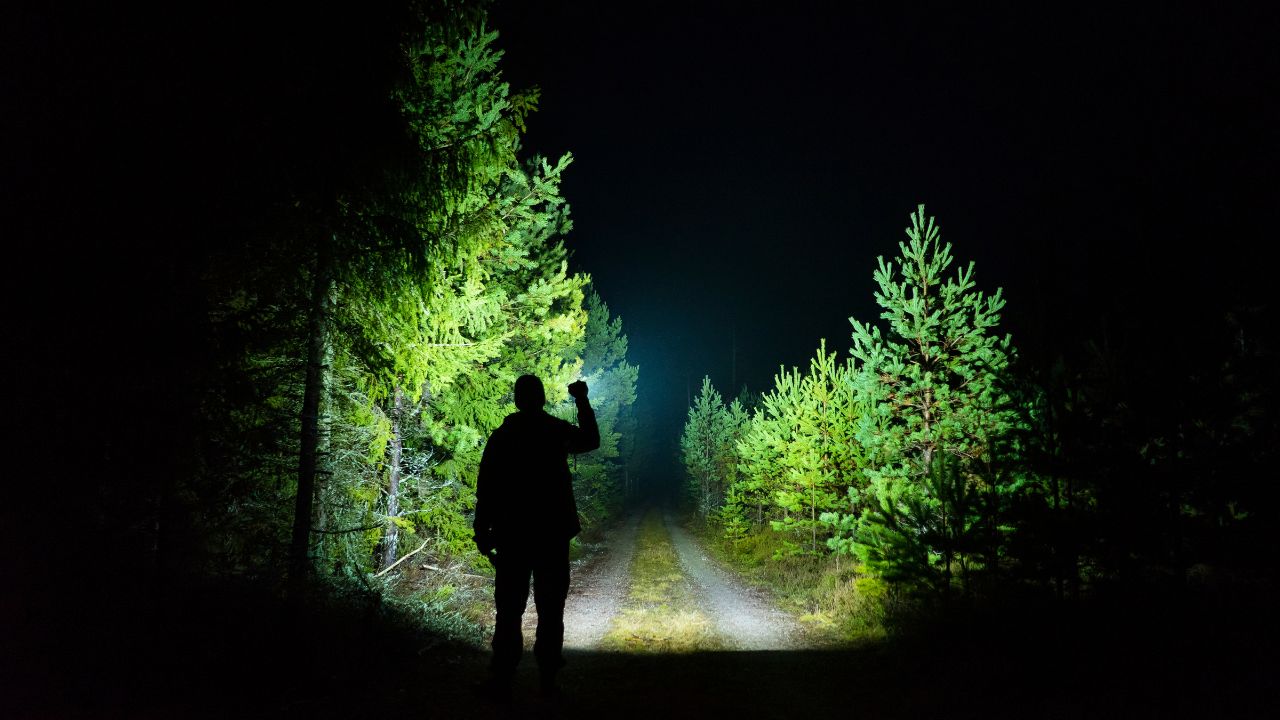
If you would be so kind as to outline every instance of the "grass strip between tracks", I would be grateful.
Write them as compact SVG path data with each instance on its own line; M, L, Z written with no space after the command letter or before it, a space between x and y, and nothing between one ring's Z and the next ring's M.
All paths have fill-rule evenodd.
M659 512L651 511L642 519L637 537L635 553L630 568L631 585L625 606L613 620L610 630L602 640L602 647L607 650L628 652L665 653L721 649L723 645L716 636L712 623L701 610L696 592L682 570L676 550Z

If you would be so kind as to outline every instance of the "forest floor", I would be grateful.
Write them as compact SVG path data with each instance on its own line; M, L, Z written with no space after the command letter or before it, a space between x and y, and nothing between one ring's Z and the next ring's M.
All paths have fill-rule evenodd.
M601 550L575 566L565 617L567 666L561 674L562 695L551 699L540 696L532 656L522 665L513 702L506 705L474 700L465 682L451 683L451 702L439 697L427 717L524 718L790 718L854 714L866 718L1151 718L1270 717L1280 704L1272 699L1277 688L1275 653L1239 636L1218 635L1152 608L1149 617L1112 617L1113 626L1054 626L1037 619L1029 632L1024 618L1011 618L1007 626L978 625L885 642L836 647L720 562L669 511L653 510L630 517L609 534ZM458 664L459 673L474 680L484 676L483 659ZM531 610L525 617L526 642L530 644L537 618Z
M1272 599L1264 596L1248 607L1128 598L1073 614L1040 606L947 620L913 633L851 647L820 646L802 624L713 558L675 518L659 510L628 518L576 564L566 614L566 658L559 697L541 697L532 655L521 664L513 703L499 704L479 697L475 688L487 676L488 651L473 643L447 640L424 632L413 618L399 618L376 605L330 604L299 610L251 587L194 587L157 605L98 584L96 594L77 596L74 615L51 606L45 632L0 660L0 718L637 718L794 718L854 715L863 718L1259 718L1280 716L1280 675Z

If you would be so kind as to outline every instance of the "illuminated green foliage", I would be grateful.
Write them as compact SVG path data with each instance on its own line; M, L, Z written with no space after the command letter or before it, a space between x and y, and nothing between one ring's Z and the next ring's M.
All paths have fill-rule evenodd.
M737 538L768 521L774 530L789 536L787 551L855 555L872 574L941 589L949 588L958 572L996 571L1006 530L1000 518L1010 498L1024 489L1024 474L1016 473L1022 424L1009 391L1010 338L993 334L1004 302L999 291L988 297L975 288L973 263L951 274L951 247L941 241L938 226L918 207L896 263L879 260L877 299L889 332L854 319L852 357L842 362L822 344L806 371L782 369L732 446L740 474L729 483L720 516L725 533ZM700 509L719 503L712 491L730 475L718 472L716 447L727 432L720 399L706 382L685 427L685 464L700 489Z
M596 451L575 457L573 468L575 495L585 532L608 521L620 510L635 444L625 442L621 429L634 428L633 413L639 369L627 361L628 340L622 329L622 319L611 315L608 306L593 289L587 296L585 305L587 316L582 355L582 377L590 386L590 397L600 432L601 444Z
M860 448L853 436L859 413L848 360L837 363L835 352L828 352L824 341L811 361L808 373L782 370L775 376L774 387L763 396L735 445L741 474L731 487L723 516L729 533L744 533L751 505L755 505L754 524L764 523L766 505L778 512L769 514L774 529L796 539L789 546L790 552L820 553L829 532L823 514L845 507L846 488L859 482Z
M811 554L819 553L819 533L826 535L822 514L842 507L846 488L853 486L860 463L860 446L852 436L858 419L857 404L850 379L852 370L849 361L837 364L835 352L828 352L823 341L806 374L780 375L771 394L763 402L764 412L773 414L790 433L779 439L781 461L786 473L784 488L776 492L776 503L787 513L781 521L774 521L775 530L787 530L800 537Z
M854 550L872 571L890 577L917 579L946 590L958 567L974 561L975 536L985 530L989 542L997 541L996 517L1001 486L1007 483L994 449L1018 425L1006 375L1012 351L1009 338L993 334L1004 302L999 291L989 297L976 289L973 262L944 278L953 261L950 243L942 243L939 228L921 205L911 218L896 266L880 258L875 278L879 286L876 298L890 331L886 338L876 326L853 319L853 356L859 362L856 386L870 410L859 423L857 439L866 450L867 491L852 490L851 499L864 507L854 533Z
M278 554L292 524L291 558L294 578L313 568L356 576L388 568L405 553L425 546L423 557L471 557L470 522L476 472L484 441L513 408L511 394L515 378L528 372L543 378L553 411L564 404L567 384L586 371L604 425L624 418L634 400L635 367L626 362L626 340L602 303L584 306L588 276L570 272L562 239L572 226L559 183L572 158L520 158L519 145L526 115L536 107L537 92L514 93L501 76L495 33L483 28L483 11L434 5L433 15L403 45L404 81L387 99L407 131L396 160L330 196L299 198L276 219L279 233L263 248L246 241L244 255L213 264L210 302L221 362L208 412L213 438L206 461L226 497L202 497L229 567L258 567ZM618 429L605 434L610 454L590 470L590 493L608 500L584 507L584 524L600 523L609 512L622 461Z
M689 493L699 514L705 518L722 505L725 495L736 479L738 462L737 444L747 420L747 414L737 399L726 406L720 394L714 388L709 377L704 377L701 389L690 410L681 440L682 458L689 477Z
M470 547L467 514L474 503L475 476L484 440L512 409L510 394L515 378L528 372L543 378L552 395L575 377L586 315L582 305L586 277L569 274L561 237L571 226L558 183L570 157L553 164L536 157L522 165L516 161L520 105L508 102L509 92L495 70L499 54L492 50L493 33L468 36L453 46L433 44L430 37L408 51L415 84L397 94L423 150L438 160L426 182L413 185L417 225L428 260L422 272L412 272L390 293L355 295L346 303L358 348L362 343L370 398L391 425L377 477L382 490L357 523L379 526L385 567L394 561L399 530L428 533L445 552L461 552ZM394 410L397 398L411 410Z

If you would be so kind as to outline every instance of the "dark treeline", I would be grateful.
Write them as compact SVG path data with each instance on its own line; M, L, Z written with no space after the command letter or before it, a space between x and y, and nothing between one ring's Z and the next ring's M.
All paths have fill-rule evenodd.
M848 355L822 342L808 368L783 368L761 396L744 391L728 403L707 380L689 413L682 444L693 503L739 553L812 557L871 599L908 608L960 600L970 604L1036 595L1073 600L1119 595L1204 595L1253 602L1270 596L1277 539L1277 489L1273 479L1278 426L1275 410L1276 336L1266 305L1205 297L1213 323L1186 322L1152 354L1148 344L1097 330L1090 338L1057 337L1053 347L1024 347L1000 328L1005 298L980 290L974 264L957 259L923 206L913 215L897 258L881 259L876 274L879 319L854 318Z

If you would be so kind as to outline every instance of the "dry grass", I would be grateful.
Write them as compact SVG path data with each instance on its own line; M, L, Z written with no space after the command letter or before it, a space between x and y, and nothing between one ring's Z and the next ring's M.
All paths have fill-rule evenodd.
M856 565L847 558L837 562L835 558L788 554L785 550L786 536L767 527L757 529L738 540L727 540L716 528L694 522L689 528L704 538L704 545L725 563L739 571L748 581L775 596L782 607L792 613L805 629L808 641L817 646L865 642L885 638L887 614L896 600L890 587L882 581L861 576Z
M631 569L631 586L626 607L614 618L611 628L602 641L602 646L609 650L650 653L669 653L716 649L721 647L710 621L698 607L697 599L681 568L677 554L659 516L651 511L641 522Z
M476 570L467 558L438 555L425 552L401 564L387 579L389 596L402 603L421 606L428 616L438 618L453 630L451 634L470 639L478 645L482 645L482 636L492 621L494 612L492 577Z

